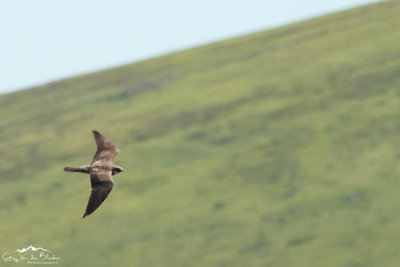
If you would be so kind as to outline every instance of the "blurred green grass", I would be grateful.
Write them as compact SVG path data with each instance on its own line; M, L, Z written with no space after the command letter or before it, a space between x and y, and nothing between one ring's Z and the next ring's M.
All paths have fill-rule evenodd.
M388 1L318 18L272 30L257 33L171 54L134 64L44 85L39 87L0 96L0 135L1 141L0 249L2 253L31 245L48 248L61 257L61 266L396 266L400 262L399 215L400 101L400 2ZM90 192L89 176L62 172L63 166L89 163L95 151L90 129L97 129L121 148L115 163L124 167L125 172L115 177L116 184L109 197L95 213L81 220Z

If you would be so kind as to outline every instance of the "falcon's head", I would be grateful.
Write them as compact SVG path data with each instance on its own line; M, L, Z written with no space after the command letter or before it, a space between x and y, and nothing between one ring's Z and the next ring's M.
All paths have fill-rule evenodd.
M112 168L112 175L115 175L119 173L125 171L120 167L116 167L118 166Z

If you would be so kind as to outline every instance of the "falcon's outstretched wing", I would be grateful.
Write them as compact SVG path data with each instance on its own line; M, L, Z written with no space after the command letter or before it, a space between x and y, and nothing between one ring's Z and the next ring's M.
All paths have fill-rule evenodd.
M90 174L92 190L90 195L85 214L84 213L83 218L89 215L95 211L103 202L107 197L111 191L113 187L114 183L111 176L111 171L108 171L100 167L98 168L93 168Z
M113 162L114 157L119 153L119 149L96 130L93 130L93 132L97 147L97 150L94 156L92 163L92 165L96 165L96 161L97 162L99 162L97 164L103 164L109 162Z

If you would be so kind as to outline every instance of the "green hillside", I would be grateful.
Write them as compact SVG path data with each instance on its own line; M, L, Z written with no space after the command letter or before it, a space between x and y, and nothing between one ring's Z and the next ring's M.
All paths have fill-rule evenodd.
M389 1L171 54L125 66L69 79L22 91L0 96L0 171L0 254L30 246L48 248L59 256L61 266L240 266L399 266L400 259L400 1ZM90 163L95 150L91 129L97 129L121 149L114 162L126 170L114 178L116 184L109 197L96 212L82 220L90 191L90 181L87 175L63 172L63 166ZM0 261L0 266L21 266L26 264Z

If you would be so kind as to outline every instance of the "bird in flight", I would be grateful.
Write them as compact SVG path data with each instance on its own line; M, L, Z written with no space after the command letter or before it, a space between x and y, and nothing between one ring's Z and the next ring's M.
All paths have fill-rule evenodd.
M114 165L113 160L115 156L119 153L119 149L96 130L92 130L97 147L97 150L91 164L75 167L65 167L63 171L72 172L80 172L90 174L91 185L92 189L87 206L86 210L82 218L84 218L94 212L102 203L107 198L113 187L114 183L112 176L124 171L121 167Z

